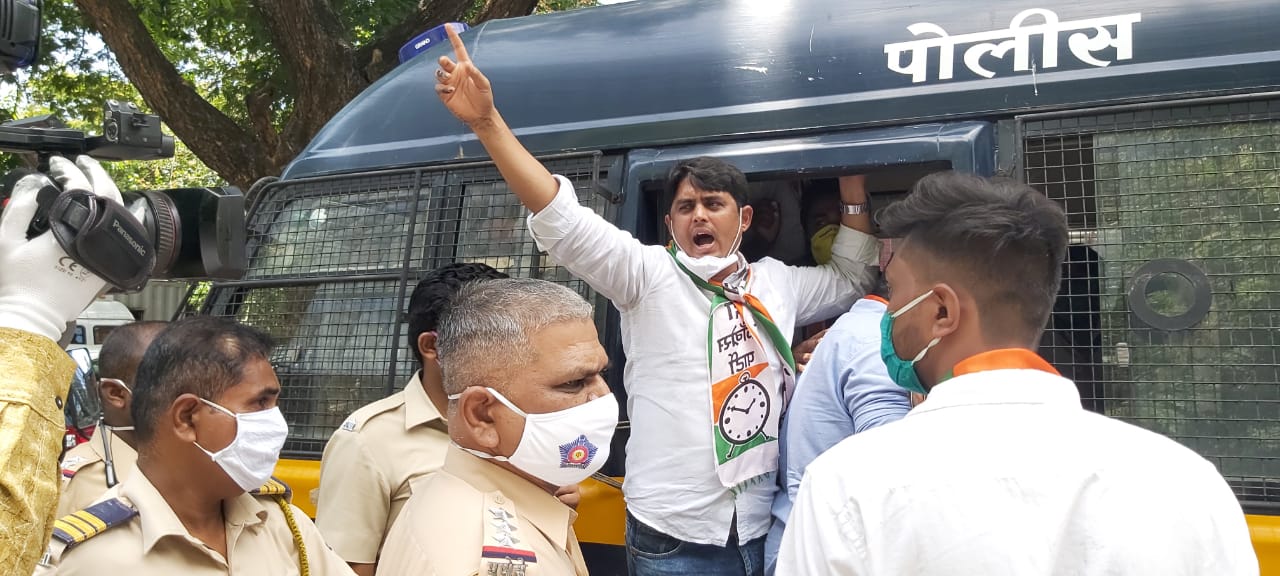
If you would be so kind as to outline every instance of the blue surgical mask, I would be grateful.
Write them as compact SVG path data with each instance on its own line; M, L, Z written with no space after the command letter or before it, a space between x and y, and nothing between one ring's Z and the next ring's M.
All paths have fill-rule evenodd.
M890 377L895 383L906 390L924 395L928 393L920 381L915 369L915 364L922 360L929 350L940 342L941 338L935 338L931 341L911 360L905 360L900 357L894 347L892 336L892 328L894 320L910 310L932 294L932 289L916 298L895 312L886 311L881 322L881 356Z

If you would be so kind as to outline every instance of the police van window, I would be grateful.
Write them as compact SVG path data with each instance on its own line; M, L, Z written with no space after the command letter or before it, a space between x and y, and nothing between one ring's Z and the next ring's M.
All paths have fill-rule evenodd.
M451 171L449 191L436 200L426 242L429 254L436 250L435 258L429 258L427 268L453 261L482 262L515 277L531 277L561 283L573 289L594 304L597 328L603 334L609 304L586 284L555 263L541 251L528 233L526 221L528 212L509 189L495 168L486 166ZM608 219L616 218L616 207L595 191L595 163L589 156L545 161L549 170L570 180L580 203Z
M84 325L77 325L74 327L71 344L77 344L82 345L86 344L86 331Z
M356 409L402 388L417 367L407 343L404 315L415 283L427 271L453 261L485 262L514 276L530 276L565 283L593 301L600 319L609 311L606 303L564 270L552 264L526 234L525 212L493 167L472 164L464 168L439 167L421 170L331 177L279 183L267 188L249 223L249 269L239 286L211 291L206 312L231 317L264 330L278 342L271 359L283 387L279 403L291 430L284 451L296 454L318 454L333 431ZM608 216L613 208L592 191L594 158L582 156L551 162L552 169L574 181L582 203Z
M1065 208L1070 228L1071 244L1060 294L1041 350L1064 374L1075 378L1089 407L1179 440L1214 463L1245 502L1280 503L1280 459L1275 458L1280 429L1280 362L1276 312L1280 304L1280 165L1275 154L1280 137L1280 99L1210 104L1153 104L1144 109L1084 116L1028 117L1023 121L1023 178Z
M435 191L433 177L405 171L383 174L343 176L274 185L266 189L249 222L249 266L242 287L218 289L210 294L207 313L231 317L266 331L277 343L271 359L283 387L279 403L291 430L284 450L295 453L318 453L333 430L354 410L403 386L403 380L392 375L397 366L405 366L406 350L397 349L394 335L400 320L401 276L411 281L415 274L403 272L408 254L421 254L426 207ZM393 349L399 360L392 364ZM410 228L420 232L409 237Z
M753 223L743 237L741 251L751 262L767 256L791 265L812 265L826 261L829 256L829 247L841 221L841 207L839 177L858 173L851 170L813 176L796 174L749 175L748 203L753 207ZM904 196L916 180L932 172L949 169L946 162L871 168L860 171L866 174L865 184L873 214Z
M388 394L387 376L392 354L393 335L397 321L397 281L371 281L263 288L248 291L237 311L236 320L264 329L278 342L271 359L282 385L280 405L290 425L289 450L320 450L330 434L351 411ZM402 362L407 351L399 354Z
M352 183L311 183L280 187L255 215L253 224L266 233L251 235L250 260L245 279L290 276L345 275L366 274L402 267L412 207L416 198L420 210L424 208L431 191L427 188L415 189L412 175L367 176Z

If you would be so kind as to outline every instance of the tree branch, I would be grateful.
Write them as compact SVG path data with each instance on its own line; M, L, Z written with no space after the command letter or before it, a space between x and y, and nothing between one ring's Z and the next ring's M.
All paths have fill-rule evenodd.
M538 4L538 0L486 0L485 6L480 12L476 22L483 22L495 19L502 19L528 15L535 10Z
M373 82L393 69L398 65L398 51L407 41L416 35L448 21L456 20L472 6L474 0L424 0L419 7L399 23L385 30L379 37L357 50L355 54L356 65L361 69L368 82Z
M286 164L291 158L277 158L273 156L280 151L280 136L275 127L273 119L272 109L277 97L275 89L267 82L261 82L253 87L245 97L246 110L251 124L264 148L269 153L273 155L271 159L273 164Z
M292 78L298 104L302 106L332 106L336 100L339 107L367 86L367 82L355 72L354 53L338 15L327 0L259 0L255 2L285 68ZM335 91L341 98L331 97ZM337 112L335 108L327 112L331 114Z
M197 93L185 80L159 49L150 33L129 0L74 0L91 26L98 31L129 79L137 88L147 104L202 161L229 182L245 188L261 175L275 172L279 169L271 164L256 139Z
M314 136L327 121L370 83L355 68L355 54L337 13L327 0L256 0L256 5L294 87L292 109L278 137L266 140L273 157L287 164ZM262 134L271 126L269 110L262 109L271 102L258 102L259 110L253 123Z

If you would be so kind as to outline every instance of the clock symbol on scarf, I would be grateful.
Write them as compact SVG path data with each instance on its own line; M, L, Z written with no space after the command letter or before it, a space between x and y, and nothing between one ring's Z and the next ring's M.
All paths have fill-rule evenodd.
M721 408L718 424L722 434L727 441L736 445L746 444L762 431L770 414L770 398L763 384L744 373L740 378L739 383L729 394Z

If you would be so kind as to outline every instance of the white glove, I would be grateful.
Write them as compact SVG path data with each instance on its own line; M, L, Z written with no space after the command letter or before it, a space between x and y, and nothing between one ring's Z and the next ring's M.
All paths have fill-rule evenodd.
M47 231L30 240L26 238L28 226L37 208L37 192L47 181L42 175L30 175L15 183L9 202L0 216L0 327L13 328L45 336L57 342L69 322L74 321L95 298L105 290L106 282L72 260L56 241L52 232ZM65 158L55 156L50 159L50 174L64 190L75 189L89 191L121 203L121 193L97 161L87 156L79 156L74 164Z

